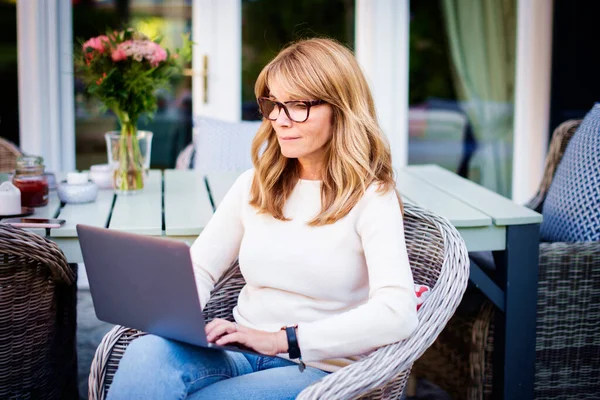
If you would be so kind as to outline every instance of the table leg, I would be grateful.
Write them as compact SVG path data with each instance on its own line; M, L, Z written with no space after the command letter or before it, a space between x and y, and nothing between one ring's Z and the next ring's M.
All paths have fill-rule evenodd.
M504 283L505 299L505 312L497 311L496 315L494 357L494 379L493 386L494 398L512 400L531 400L534 396L537 292L539 258L539 224L507 226L506 251L495 254L497 270L499 281Z

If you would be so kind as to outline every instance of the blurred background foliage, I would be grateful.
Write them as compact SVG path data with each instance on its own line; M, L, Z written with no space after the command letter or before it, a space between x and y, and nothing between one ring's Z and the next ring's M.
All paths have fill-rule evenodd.
M5 138L18 144L19 140L18 101L17 58L17 28L16 1L0 0L0 86L2 89L2 94L0 97L0 136Z
M287 43L301 39L313 37L328 37L337 39L352 49L354 48L354 0L320 0L298 1L264 0L242 0L242 102L255 102L254 93L254 83L261 70Z
M434 1L412 0L410 5L409 64L409 79L410 83L409 100L410 105L422 103L432 97L453 100L457 98L452 81L452 73L450 56L441 7L441 1Z

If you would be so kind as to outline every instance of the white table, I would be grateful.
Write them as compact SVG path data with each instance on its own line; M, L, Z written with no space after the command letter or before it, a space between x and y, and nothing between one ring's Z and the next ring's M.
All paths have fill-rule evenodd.
M50 200L47 206L35 209L33 217L65 219L66 223L60 229L37 229L33 231L48 237L59 245L64 252L69 262L83 262L77 236L76 225L83 224L154 236L163 236L192 243L212 216L213 210L205 182L204 176L193 171L168 170L164 172L152 170L146 180L144 189L141 193L128 196L116 195L113 190L99 190L96 202L86 204L67 204L62 207L55 191L50 191ZM61 181L65 174L57 174L57 181Z
M405 202L415 203L447 218L460 232L470 252L481 251L493 251L496 261L496 270L492 276L475 265L471 265L471 279L496 306L500 311L496 323L494 392L507 399L533 399L533 382L535 363L535 325L536 313L539 225L542 219L541 215L437 166L406 166L397 176L398 188ZM49 206L36 209L35 217L66 219L66 224L59 229L39 230L60 245L70 262L82 262L75 226L84 224L155 236L161 236L183 240L191 244L206 225L216 207L240 173L216 173L205 176L193 171L150 171L143 193L130 196L119 196L108 190L101 190L95 203L79 205L61 205L55 192L51 192ZM58 181L64 177L58 173Z

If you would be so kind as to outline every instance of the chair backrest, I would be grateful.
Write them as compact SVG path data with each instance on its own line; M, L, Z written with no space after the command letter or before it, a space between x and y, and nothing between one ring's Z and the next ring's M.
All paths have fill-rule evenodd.
M565 121L554 130L545 163L545 168L543 177L536 195L527 203L527 207L541 213L543 204L555 174L569 142L580 125L582 121L581 119Z
M195 147L194 143L190 143L177 155L175 169L184 170L193 169L194 165Z
M235 123L208 118L195 118L194 123L194 141L195 145L194 168L204 173L230 171L242 172L252 168L251 153L251 147L252 141L262 121L243 121Z
M67 375L76 371L75 352L75 292L73 291L71 311L60 306L66 307L70 299L57 291L57 286L71 285L69 289L74 288L75 272L71 270L60 248L54 243L34 233L0 223L0 360L0 398L34 398L41 397L50 399L61 398L67 384ZM70 324L69 329L64 328L66 324Z
M433 288L436 284L443 266L444 258L444 238L439 228L431 221L425 219L421 209L410 204L406 204L404 217L406 246L415 283L426 285Z
M410 137L409 146L409 164L419 164L434 163L450 170L457 171L464 156L465 148L465 134L468 124L468 120L465 114L452 110L421 107L411 107L408 112Z
M5 172L10 172L15 170L16 164L16 159L23 154L13 143L7 140L0 137L0 173Z

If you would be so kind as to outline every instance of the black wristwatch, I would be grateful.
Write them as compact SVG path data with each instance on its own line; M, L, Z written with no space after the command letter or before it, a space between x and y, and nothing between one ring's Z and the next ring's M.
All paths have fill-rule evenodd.
M287 338L288 346L288 354L290 359L299 359L299 367L301 372L304 370L305 366L301 358L301 352L298 343L296 332L298 325L294 325L290 326L285 326L280 329L285 330Z

